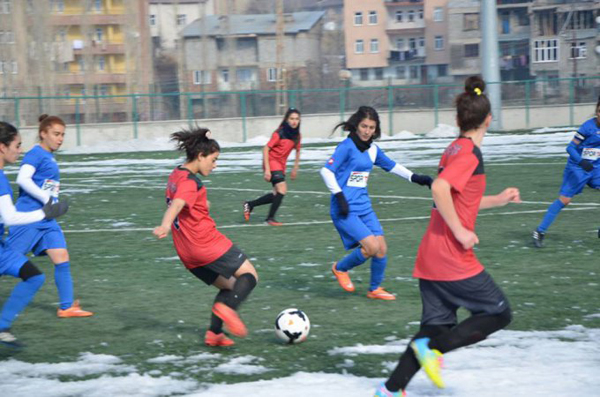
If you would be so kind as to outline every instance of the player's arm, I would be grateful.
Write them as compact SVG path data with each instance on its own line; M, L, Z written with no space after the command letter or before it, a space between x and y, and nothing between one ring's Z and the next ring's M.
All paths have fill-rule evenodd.
M295 151L295 159L293 168L290 176L292 180L296 179L297 173L299 168L300 156L300 149L298 146Z
M23 164L20 168L16 181L19 187L35 198L39 201L44 204L48 202L52 198L49 192L42 189L33 181L33 176L36 172L36 168L30 164Z
M12 201L12 197L7 194L0 196L0 216L3 222L7 226L20 225L32 223L40 221L44 219L54 219L66 213L68 209L68 204L66 201L59 203L54 203L48 202L43 208L34 211L24 212L17 211Z
M271 149L268 145L268 144L264 146L263 151L263 161L264 175L264 179L268 182L270 182L271 178L271 173L269 161L269 153Z
M589 160L583 159L579 153L578 148L581 143L586 139L585 131L582 126L579 131L575 133L573 140L569 144L566 149L567 152L573 161L583 168L585 171L589 172L593 170L593 164Z
M483 196L480 203L480 209L485 209L504 206L509 203L521 203L520 194L519 189L510 187L506 189L500 193L496 195Z
M378 149L377 156L375 164L379 166L386 171L398 176L411 182L419 184L419 185L431 187L433 180L430 176L426 175L420 175L412 172L412 171L390 159L380 148L376 148Z
M460 242L464 249L469 249L479 242L477 235L473 232L465 228L460 221L453 202L451 192L452 187L449 182L442 178L437 178L432 185L432 195L437 209L440 214L452 232L455 238Z
M186 204L185 200L179 198L175 198L171 203L166 211L164 215L160 226L155 227L152 233L160 239L168 236L170 229L171 225L179 214Z

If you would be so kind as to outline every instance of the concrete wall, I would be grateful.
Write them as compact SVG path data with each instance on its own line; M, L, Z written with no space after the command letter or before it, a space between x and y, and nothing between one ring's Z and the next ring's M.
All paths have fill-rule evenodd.
M503 125L506 130L560 126L568 125L570 117L569 107L562 105L531 107L529 111L530 119L529 128L526 124L526 109L522 107L503 107ZM90 146L109 141L128 141L134 139L134 127L132 123L107 123L80 125L81 145ZM435 116L433 110L418 110L394 111L392 118L394 134L404 130L419 134L427 133L435 127ZM214 119L196 120L200 126L209 128L217 140L231 142L243 142L243 121L240 117L228 119ZM341 121L339 113L302 115L302 132L304 138L326 138L330 136L333 127ZM170 134L182 128L188 128L188 121L143 122L137 123L138 137L142 142L159 138L167 139ZM246 122L247 140L260 136L270 136L282 120L280 116L247 117ZM594 104L579 104L574 107L574 120L577 125L594 116ZM37 141L37 128L20 128L23 139L23 146L26 151ZM67 150L77 147L77 130L75 125L69 125L62 148ZM455 125L455 109L439 109L438 122L444 124ZM389 135L389 113L381 111L380 115L383 135ZM347 111L345 118L349 117L351 113ZM339 136L339 131L334 135Z

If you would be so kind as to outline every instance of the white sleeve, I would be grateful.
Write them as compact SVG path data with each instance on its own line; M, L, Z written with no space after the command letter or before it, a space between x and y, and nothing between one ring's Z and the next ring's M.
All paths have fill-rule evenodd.
M330 191L332 194L336 194L342 191L342 190L337 181L335 177L335 174L330 170L324 167L323 167L320 172L321 175L327 187Z
M0 196L0 216L3 223L7 226L27 224L43 220L45 217L44 211L40 209L29 212L18 212L15 207L9 194L7 194Z
M50 200L51 196L49 192L45 191L35 184L32 178L36 170L36 168L30 164L23 164L20 168L16 181L19 186L29 194L34 197L43 204L47 203Z
M397 164L388 172L390 172L401 177L406 179L411 182L411 178L413 174L413 172L409 170L405 167L401 165Z

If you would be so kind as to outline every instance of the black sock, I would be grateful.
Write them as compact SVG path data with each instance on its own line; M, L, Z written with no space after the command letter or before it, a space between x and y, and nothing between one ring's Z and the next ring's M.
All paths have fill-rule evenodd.
M253 275L249 273L245 273L238 277L229 296L229 300L228 305L235 310L237 310L241 303L246 300L246 299L255 287L257 283L256 279Z
M209 330L216 334L220 334L223 330L223 321L213 313L211 315L211 321L210 325ZM230 292L229 290L220 290L216 296L214 302L219 302L226 303L227 298Z
M274 197L273 193L269 193L257 199L252 201L247 202L252 210L255 207L271 203L273 202Z
M274 219L275 214L280 206L285 195L278 193L274 196L269 212L267 219Z

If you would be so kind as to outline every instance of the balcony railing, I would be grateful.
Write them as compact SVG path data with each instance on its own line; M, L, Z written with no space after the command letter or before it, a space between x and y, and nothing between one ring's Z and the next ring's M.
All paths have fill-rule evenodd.
M423 47L418 49L404 50L391 50L389 60L393 62L411 61L412 60L425 57L425 51Z

